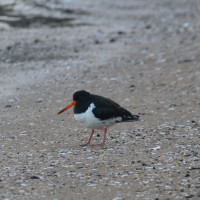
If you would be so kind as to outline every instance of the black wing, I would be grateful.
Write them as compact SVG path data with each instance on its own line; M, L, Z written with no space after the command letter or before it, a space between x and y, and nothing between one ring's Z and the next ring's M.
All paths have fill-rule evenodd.
M112 118L116 118L120 117L121 119L120 121L116 120L116 122L120 122L131 121L139 120L139 116L135 115L133 115L128 111L120 106L120 105L108 98L106 98L99 96L95 95L95 101L94 103L96 107L93 110L94 115L98 118L102 120L104 120Z

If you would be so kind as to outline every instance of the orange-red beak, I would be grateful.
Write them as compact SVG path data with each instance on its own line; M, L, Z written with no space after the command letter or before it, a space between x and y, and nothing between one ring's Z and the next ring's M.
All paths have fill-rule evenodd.
M73 100L69 105L57 113L58 114L60 114L68 109L73 106L76 105L77 102Z

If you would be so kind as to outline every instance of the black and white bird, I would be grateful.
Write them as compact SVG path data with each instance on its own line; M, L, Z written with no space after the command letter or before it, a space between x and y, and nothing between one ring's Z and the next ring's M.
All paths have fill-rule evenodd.
M85 144L81 146L85 146L89 145L94 132L94 129L104 129L104 133L103 142L97 145L103 146L105 143L106 138L107 128L115 124L115 123L126 122L131 122L140 120L138 115L133 115L128 111L120 106L120 105L108 98L106 98L101 96L95 95L83 90L80 91L78 91L73 94L73 101L66 107L59 112L57 113L59 114L65 111L71 107L74 106L74 118L84 126L92 129L90 136L86 144Z

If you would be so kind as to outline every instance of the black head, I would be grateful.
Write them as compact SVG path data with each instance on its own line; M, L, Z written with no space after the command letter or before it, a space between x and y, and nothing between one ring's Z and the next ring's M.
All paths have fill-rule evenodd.
M63 109L57 113L60 114L69 109L70 107L75 106L74 108L75 113L77 113L84 112L87 108L89 106L87 105L89 102L88 102L84 100L89 99L90 93L83 90L79 91L78 91L73 94L73 101ZM75 111L77 108L78 106L78 111ZM86 102L87 104L85 104L85 103L82 102ZM84 111L81 110L85 109L84 110ZM86 105L88 106L86 107Z
M78 91L76 91L73 95L73 99L74 101L78 101L85 98L89 97L90 93L86 91L82 90Z

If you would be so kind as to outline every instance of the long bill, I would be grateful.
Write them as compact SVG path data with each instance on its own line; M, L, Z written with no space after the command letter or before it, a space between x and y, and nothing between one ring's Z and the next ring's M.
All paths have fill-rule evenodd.
M60 114L68 109L73 106L76 105L77 102L73 100L69 105L57 113L58 114Z

